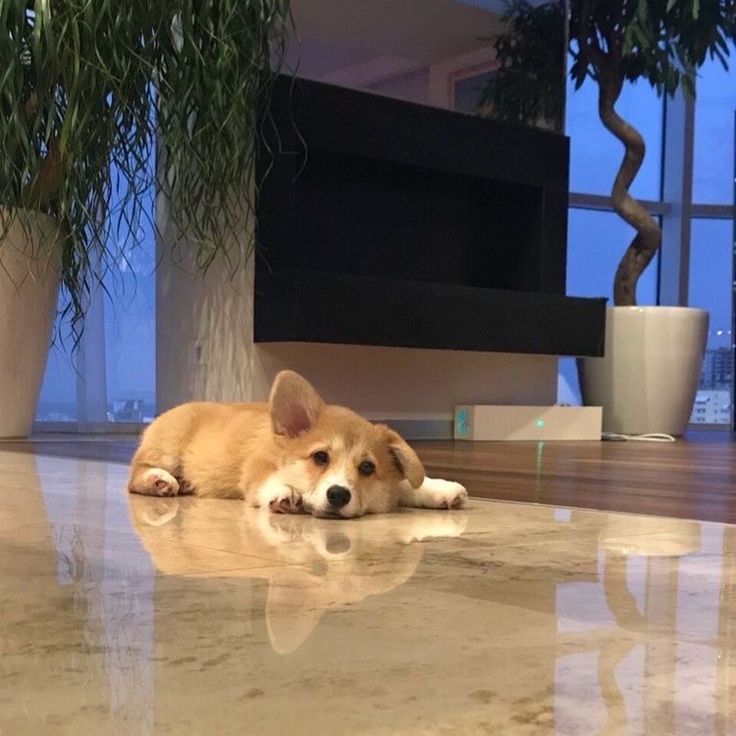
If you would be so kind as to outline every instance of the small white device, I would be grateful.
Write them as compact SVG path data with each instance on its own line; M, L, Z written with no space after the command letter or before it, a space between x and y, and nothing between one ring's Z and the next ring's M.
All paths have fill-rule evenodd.
M538 441L569 440L573 441L602 440L602 407L497 405L460 405L455 408L454 436L456 440Z

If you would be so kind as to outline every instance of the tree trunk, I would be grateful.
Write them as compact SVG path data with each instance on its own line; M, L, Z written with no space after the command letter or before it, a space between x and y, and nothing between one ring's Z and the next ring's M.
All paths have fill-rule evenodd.
M623 81L614 76L601 73L599 80L599 116L604 125L625 146L625 154L614 183L611 195L615 211L638 232L620 261L614 280L614 305L619 306L633 306L637 304L636 289L639 278L654 257L661 243L662 235L660 227L643 206L630 195L628 190L639 170L645 157L645 143L640 133L618 115L614 108L621 91Z
M37 175L23 194L24 206L33 209L45 210L54 198L58 195L63 179L63 162L58 137L53 137L49 143L47 152L40 165Z

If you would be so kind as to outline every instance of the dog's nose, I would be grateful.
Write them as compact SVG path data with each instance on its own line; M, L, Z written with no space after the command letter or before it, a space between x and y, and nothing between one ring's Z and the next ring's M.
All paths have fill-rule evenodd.
M347 505L351 499L351 492L346 488L335 485L328 488L326 495L327 495L327 499L331 506L338 509Z
M349 537L343 534L332 534L327 537L325 545L326 551L331 554L342 554L350 551L352 545Z

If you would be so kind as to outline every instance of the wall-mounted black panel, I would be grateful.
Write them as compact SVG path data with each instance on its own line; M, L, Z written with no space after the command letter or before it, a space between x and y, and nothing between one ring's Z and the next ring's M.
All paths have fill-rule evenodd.
M284 192L280 207L262 208L259 233L261 262L273 271L292 270L307 267L338 273L471 285L491 288L534 289L540 273L529 260L530 248L520 247L519 243L540 243L542 238L541 189L425 169L421 170L354 156L340 156L311 147L308 161L295 186Z
M322 272L296 271L260 275L257 302L255 337L257 342L318 342L448 349L565 355L602 355L606 303L604 299L586 299L547 294L509 291L394 279L349 276Z
M266 128L268 144L258 174L263 181L258 202L257 264L255 309L257 341L306 341L565 354L601 354L604 318L600 301L565 299L568 162L568 139L557 134L514 126L314 82L281 78L277 83ZM392 324L381 317L390 303ZM583 335L576 329L580 320L589 327ZM505 326L488 330L488 322ZM567 320L574 316L575 331Z

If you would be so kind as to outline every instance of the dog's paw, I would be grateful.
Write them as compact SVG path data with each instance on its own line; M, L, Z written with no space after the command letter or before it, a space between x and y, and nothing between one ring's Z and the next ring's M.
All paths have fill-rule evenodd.
M149 495L166 497L175 496L179 493L179 484L175 477L167 471L160 468L152 468L145 472L142 479L143 492Z
M286 488L275 497L268 501L268 505L271 511L275 513L290 514L297 514L304 513L303 503L301 494L290 488Z
M422 494L422 505L427 508L448 509L458 509L463 507L467 501L468 495L466 488L459 483L442 479L427 478L421 488Z
M406 525L404 539L407 544L413 541L423 541L428 539L460 537L466 530L468 523L468 515L463 513L456 513L452 510L445 513L427 514L413 514Z
M163 526L177 516L179 509L179 499L170 497L166 498L162 497L157 499L152 499L147 507L143 508L141 512L142 519L150 526L159 527Z

